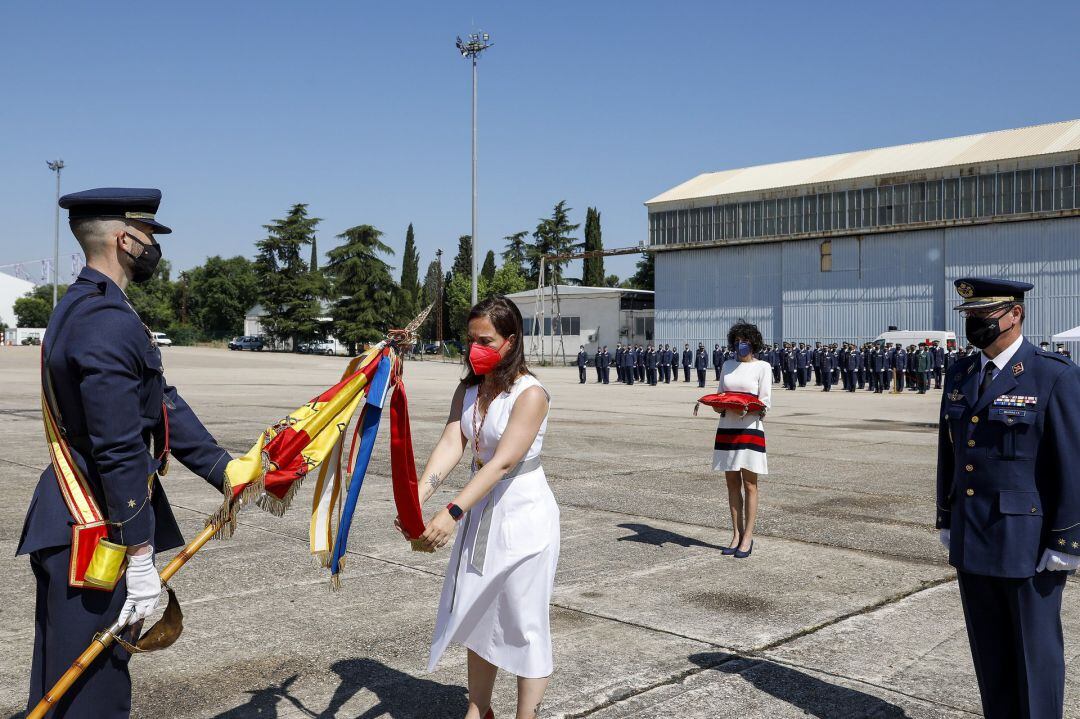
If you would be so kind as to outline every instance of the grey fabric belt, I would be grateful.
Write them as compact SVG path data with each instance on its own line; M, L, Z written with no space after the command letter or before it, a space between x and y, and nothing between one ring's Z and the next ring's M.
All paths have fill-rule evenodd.
M494 504L494 486L489 494L488 499L480 515L476 533L473 539L470 557L469 566L481 575L483 575ZM500 483L512 480L518 476L537 470L542 467L541 456L521 461L502 477ZM465 549L463 544L455 570L454 578L455 584L451 604L451 613L456 599L456 584L461 562ZM470 509L465 518L465 524L462 530L467 538L473 519L474 511ZM474 473L479 469L474 462Z

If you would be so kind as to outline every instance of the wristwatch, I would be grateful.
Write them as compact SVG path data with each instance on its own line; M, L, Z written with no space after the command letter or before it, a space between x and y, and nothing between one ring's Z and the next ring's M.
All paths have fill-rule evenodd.
M452 502L446 505L446 508L451 516L455 521L459 521L464 515L464 511L457 505Z

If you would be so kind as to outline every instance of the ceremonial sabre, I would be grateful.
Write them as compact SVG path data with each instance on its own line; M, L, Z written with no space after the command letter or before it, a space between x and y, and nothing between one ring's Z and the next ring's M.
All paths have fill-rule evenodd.
M46 715L102 652L116 642L129 646L120 636L126 628L117 621L108 628L98 633L90 644L32 710L26 715L26 719L43 719ZM159 572L161 580L164 585L213 537L235 525L235 513L246 500L249 493L237 493L231 512L217 512L207 523L204 529ZM147 651L157 648L164 648L172 643L179 634L179 610L170 589L170 601L164 618L143 639L151 640L145 644L141 640L131 649ZM402 351L414 343L416 331L433 309L431 304L403 330L391 330L387 335L385 342ZM411 491L415 493L415 469L413 471ZM296 480L302 479L303 474L298 474ZM400 492L400 488L395 487L395 493ZM171 623L172 627L162 627Z

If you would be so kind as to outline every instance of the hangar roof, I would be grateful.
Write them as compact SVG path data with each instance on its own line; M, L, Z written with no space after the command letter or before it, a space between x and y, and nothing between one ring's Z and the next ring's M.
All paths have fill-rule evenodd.
M946 167L968 165L1065 152L1080 151L1080 119L1061 122L833 155L702 174L647 201L646 205L870 177L894 175Z

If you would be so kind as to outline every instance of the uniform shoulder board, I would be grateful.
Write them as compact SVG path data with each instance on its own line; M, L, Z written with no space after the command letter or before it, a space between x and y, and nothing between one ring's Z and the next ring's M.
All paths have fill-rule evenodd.
M1071 359L1052 351L1047 351L1037 348L1036 349L1036 355L1049 358L1067 365L1072 365L1073 363Z

